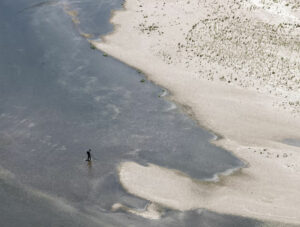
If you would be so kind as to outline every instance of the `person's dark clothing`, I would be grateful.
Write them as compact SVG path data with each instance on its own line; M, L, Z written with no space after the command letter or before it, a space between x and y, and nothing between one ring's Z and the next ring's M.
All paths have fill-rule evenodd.
M91 161L91 155L90 150L91 152L90 148L87 152L87 160L85 161Z

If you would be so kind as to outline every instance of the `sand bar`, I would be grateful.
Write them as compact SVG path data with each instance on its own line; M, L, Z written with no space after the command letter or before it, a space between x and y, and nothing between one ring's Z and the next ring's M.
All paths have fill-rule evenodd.
M181 210L204 208L223 213L240 215L254 218L300 224L300 148L279 143L286 138L300 139L300 60L300 20L299 5L298 1L275 1L244 0L239 2L232 0L227 1L193 0L189 1L177 0L160 1L156 0L126 0L124 10L116 11L111 19L116 31L93 43L99 49L144 72L150 80L170 90L173 100L182 105L191 108L191 113L201 125L223 136L222 140L214 141L217 145L225 148L247 163L248 167L235 174L223 178L217 183L205 183L197 181L175 171L152 165L145 167L132 162L122 163L119 170L121 183L129 192L159 204Z

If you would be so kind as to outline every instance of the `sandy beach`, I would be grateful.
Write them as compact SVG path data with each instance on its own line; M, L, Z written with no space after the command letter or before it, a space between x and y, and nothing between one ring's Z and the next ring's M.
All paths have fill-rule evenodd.
M118 167L121 184L131 193L158 204L180 210L204 208L221 213L239 215L258 219L300 224L300 148L282 143L283 139L300 139L300 22L300 3L295 0L284 1L280 0L276 1L245 0L241 1L230 0L225 2L220 0L169 0L165 1L151 0L126 0L123 10L114 12L111 21L115 26L115 31L96 41L92 41L95 46L106 53L140 70L152 81L169 90L172 94L170 98L181 106L204 127L222 136L219 140L211 142L230 151L246 163L247 167L229 176L221 176L218 182L201 182L179 172L151 164L143 166L133 162L124 162Z

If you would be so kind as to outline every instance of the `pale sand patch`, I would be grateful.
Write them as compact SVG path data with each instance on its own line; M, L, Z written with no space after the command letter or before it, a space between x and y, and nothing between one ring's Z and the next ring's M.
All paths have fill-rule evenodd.
M291 0L287 1L289 9L281 13L274 14L252 5L251 1L205 1L193 0L189 1L177 0L160 1L156 0L126 0L125 10L117 11L111 20L115 25L115 32L106 36L103 42L92 42L96 47L130 65L143 71L151 80L168 89L172 94L172 99L183 106L191 109L190 113L205 127L221 135L225 138L214 143L229 150L248 164L248 168L222 179L219 183L200 183L175 171L152 165L144 167L134 163L122 163L120 169L120 179L122 184L128 191L141 197L169 207L181 210L200 208L207 208L218 212L234 214L256 218L300 224L300 149L279 143L284 138L300 138L299 99L300 65L298 14L299 2ZM285 25L287 20L286 12L293 10L294 20ZM228 28L230 32L223 32Z
M121 182L125 189L131 193L171 208L183 211L200 208L204 208L221 213L238 215L267 220L286 222L299 224L299 214L300 198L297 197L300 180L293 175L293 170L282 163L283 161L271 159L265 160L260 160L255 163L250 168L242 169L244 170L229 177L222 177L220 183L204 182L194 180L179 172L151 164L148 166L143 166L133 162L125 162L121 164L119 174ZM247 152L250 157L253 151L249 151L245 148L243 152ZM290 163L293 157L288 157L285 163ZM285 171L276 172L279 168L284 168ZM296 160L300 161L299 155ZM272 153L277 152L273 149ZM267 159L265 156L261 159ZM277 178L272 177L276 175Z
M146 206L145 209L135 209L131 208L119 203L115 203L112 207L112 211L124 210L125 211L142 217L155 220L160 219L162 214L161 209L157 204L151 203Z

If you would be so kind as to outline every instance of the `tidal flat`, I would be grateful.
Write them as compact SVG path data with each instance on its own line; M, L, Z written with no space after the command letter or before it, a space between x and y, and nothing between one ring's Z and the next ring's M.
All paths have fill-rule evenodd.
M134 161L146 167L149 163L180 171L196 179L211 179L218 173L231 169L243 167L244 163L230 153L210 143L215 136L211 133L199 127L198 124L168 99L160 96L165 93L165 89L154 84L136 70L90 47L88 40L110 32L113 28L109 21L111 10L120 9L122 1L98 1L94 0L78 1L17 1L3 0L0 4L0 171L0 225L12 227L21 226L213 226L262 226L265 222L243 217L219 214L203 209L197 209L184 212L161 206L159 220L150 220L124 210L111 210L114 204L119 203L138 211L144 211L151 202L128 193L119 182L118 165L125 161ZM85 162L85 150L92 148L92 166Z

